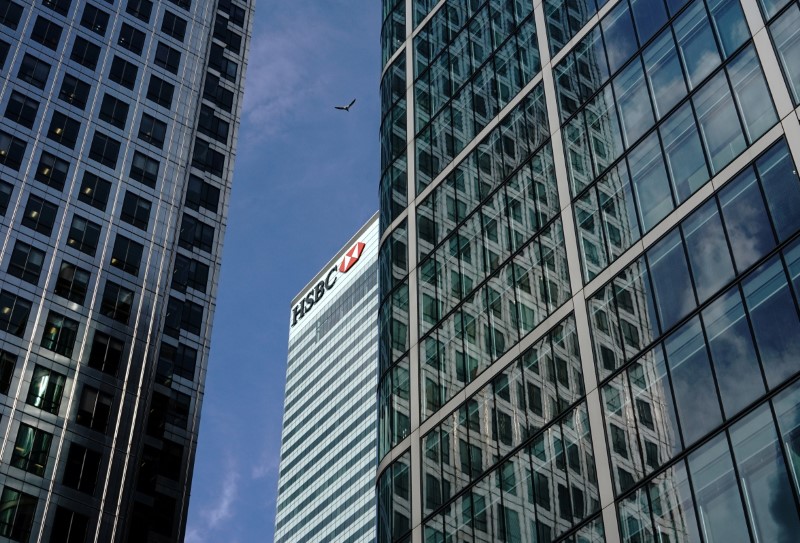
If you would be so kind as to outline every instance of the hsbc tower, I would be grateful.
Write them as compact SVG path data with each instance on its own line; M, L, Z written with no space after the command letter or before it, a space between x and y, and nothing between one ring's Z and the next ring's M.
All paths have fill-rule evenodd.
M374 476L377 455L375 390L378 360L378 264L378 217L376 213L314 277L295 297L287 313L289 320L289 340L275 534L275 543L300 541L365 542L375 540L375 517Z

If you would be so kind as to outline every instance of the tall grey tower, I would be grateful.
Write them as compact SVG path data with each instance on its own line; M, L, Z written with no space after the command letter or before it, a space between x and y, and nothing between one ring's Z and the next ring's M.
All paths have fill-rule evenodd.
M253 7L247 0L42 0L0 0L0 396L0 536L19 542L179 541L183 539L231 181Z
M671 542L688 543L793 541L800 528L800 191L800 2L791 0L383 0L381 236L379 267L390 275L380 286L379 453L377 476L379 542Z

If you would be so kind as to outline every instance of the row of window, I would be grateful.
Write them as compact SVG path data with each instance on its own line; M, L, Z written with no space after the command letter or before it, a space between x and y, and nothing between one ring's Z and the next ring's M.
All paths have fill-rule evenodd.
M35 496L19 491L9 486L5 486L0 497L0 535L14 541L27 542L31 534L38 501ZM86 540L89 526L89 517L73 511L63 506L59 505L50 509L54 511L51 530L50 543L80 543Z

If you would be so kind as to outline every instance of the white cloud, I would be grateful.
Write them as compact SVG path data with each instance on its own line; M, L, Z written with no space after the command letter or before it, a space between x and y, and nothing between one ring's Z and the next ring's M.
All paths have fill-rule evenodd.
M279 458L274 456L269 456L265 455L262 459L262 461L255 465L251 473L251 476L253 480L261 479L269 475L273 474L277 477L279 466Z
M210 528L216 528L222 521L226 520L232 516L232 506L237 496L239 475L237 471L229 467L223 481L222 488L219 499L207 514L207 523Z

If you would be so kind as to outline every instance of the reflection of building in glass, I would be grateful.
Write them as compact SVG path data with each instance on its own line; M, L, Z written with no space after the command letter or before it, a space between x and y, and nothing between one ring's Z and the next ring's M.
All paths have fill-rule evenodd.
M0 539L24 542L145 541L183 541L231 184L253 7L239 0L154 2L149 0L91 1L82 0L0 1L0 230L3 239L0 268Z
M375 512L374 479L376 444L375 388L376 384L378 315L377 290L378 218L377 213L295 298L290 313L289 342L275 537L276 542L311 541L366 542L375 540ZM397 373L396 390L408 389L408 376ZM407 391L404 402L399 393L398 402L405 404L399 412L408 412Z
M796 174L800 56L788 26L800 15L797 1L715 0L533 2L385 1L381 201L381 266L391 272L381 276L379 409L378 510L378 541L451 541L790 541L800 524L799 385L800 325L798 299L800 280L800 183ZM765 26L773 41L751 38Z

